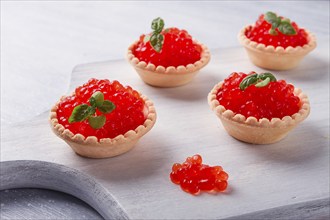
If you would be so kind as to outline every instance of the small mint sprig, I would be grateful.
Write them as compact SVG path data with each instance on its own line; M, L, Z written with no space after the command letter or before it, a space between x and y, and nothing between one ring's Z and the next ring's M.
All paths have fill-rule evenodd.
M113 111L116 107L112 102L108 100L104 100L104 95L102 92L96 91L98 92L93 93L89 100L90 106L86 104L82 104L75 107L72 112L71 115L68 120L69 123L80 122L84 121L87 119L90 126L94 129L99 129L103 127L106 121L106 117L105 114L107 114ZM95 115L96 110L97 110L103 113L102 115Z
M276 28L282 33L286 35L293 35L297 34L295 29L293 27L289 19L282 19L274 13L272 12L267 12L266 14L265 12L264 19L273 26L271 28L269 31L269 34L273 35L277 35Z
M161 51L163 44L164 40L164 36L161 33L164 27L164 21L162 18L158 17L152 21L151 28L153 31L151 35L147 35L144 37L144 41L145 43L149 41L154 50L159 53Z
M245 77L241 82L239 86L240 89L243 90L252 85L255 85L255 87L259 87L258 88L266 86L271 82L273 82L277 81L276 77L273 74L269 73L265 73L259 74L255 73Z

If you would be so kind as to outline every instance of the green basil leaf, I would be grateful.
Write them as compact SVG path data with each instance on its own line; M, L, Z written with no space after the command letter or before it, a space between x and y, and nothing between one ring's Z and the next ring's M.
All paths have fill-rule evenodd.
M103 127L106 121L106 117L103 115L99 115L101 116L90 116L88 119L89 125L94 129L99 129Z
M296 30L293 27L291 23L286 21L282 21L280 25L278 26L278 30L282 33L286 35L294 35L296 34Z
M159 33L163 30L164 26L164 20L159 17L155 19L152 21L151 28L155 31L153 32Z
M244 78L241 82L239 86L240 89L243 90L244 90L249 86L253 84L257 83L258 79L258 75L256 72L255 74L249 75Z
M276 77L271 73L267 72L265 73L259 74L259 77L258 78L262 80L266 80L264 79L269 78L271 82L273 82L277 81Z
M75 122L79 122L83 121L91 115L95 113L95 108L87 105L88 104L83 104L75 107L72 112L70 117L69 118L68 122L71 123Z
M283 18L281 22L282 23L291 23L290 19L286 18Z
M159 53L161 51L163 44L164 40L164 36L161 33L164 27L164 20L159 17L152 21L151 27L153 31L151 36L149 37L145 36L144 40L145 44L148 40L149 41L154 50Z
M268 76L267 78L260 82L255 85L255 87L259 87L258 88L266 86L270 83L270 79Z
M102 106L102 105L104 101L104 94L102 92L98 91L92 94L94 95L91 96L89 101L92 106L94 107L98 107Z
M277 19L277 15L273 12L269 11L265 13L264 17L266 21L276 20Z
M154 50L159 53L161 50L163 45L164 37L163 35L159 34L153 34L150 39L150 43Z
M157 44L158 39L157 38L158 34L154 34L152 35L151 35L150 39L150 43L152 46Z
M269 34L272 35L278 35L277 31L275 29L271 28L269 31Z
M272 25L272 29L275 29L280 25L281 21L280 17L276 17L278 16L274 13L272 12L267 12L266 14L265 12L264 18L266 21Z
M99 107L98 108L99 111L105 114L112 112L116 107L114 103L108 100L105 100L103 103L103 105Z

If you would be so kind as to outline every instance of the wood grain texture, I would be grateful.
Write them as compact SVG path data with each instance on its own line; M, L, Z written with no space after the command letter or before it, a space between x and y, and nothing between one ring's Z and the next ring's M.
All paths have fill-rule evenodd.
M244 215L227 218L229 220L233 220L237 219L246 220L255 219L253 220L274 219L312 219L325 220L329 219L330 214L329 211L330 202L329 198L325 199L322 199L290 205L257 212L246 214Z
M210 64L189 84L183 87L163 89L151 87L144 84L127 61L108 61L77 66L73 71L70 92L76 87L92 77L116 79L125 84L131 85L154 101L159 119L155 126L130 152L114 158L98 160L79 157L61 140L52 134L47 121L48 113L18 125L2 127L1 161L22 159L51 161L75 168L92 176L112 193L132 219L216 219L240 216L248 213L322 199L327 199L329 195L329 77L329 53L326 47L319 47L304 60L297 69L274 73L278 79L283 78L301 88L310 98L312 111L309 117L283 140L275 144L258 146L242 143L230 137L225 131L217 118L208 107L206 96L216 83L222 80L233 71L264 71L251 64L242 48L236 48L213 50ZM169 175L172 164L199 152L208 164L221 164L230 175L228 191L215 195L203 194L197 197L182 192L180 188L170 182ZM304 216L304 209L293 209L295 216ZM330 209L328 205L321 210L323 214Z
M42 161L20 160L12 161L1 162L1 181L0 190L4 190L22 188L32 188L47 189L69 194L84 201L97 211L102 216L107 219L128 219L127 214L114 198L110 192L101 185L96 182L93 178L75 169L61 165ZM48 213L46 208L44 215L39 217L41 219L54 215L53 211ZM63 204L59 202L53 204L54 208L59 210L63 208ZM17 212L16 218L14 212L9 212L14 219L19 219L23 213ZM23 204L19 203L16 205L22 205L28 201L23 201Z
M18 219L42 219L46 220L61 219L65 220L70 219L100 220L103 219L98 213L84 202L67 194L59 193L61 192L42 189L14 189L10 190L6 190L0 191L1 203L1 219L5 220Z

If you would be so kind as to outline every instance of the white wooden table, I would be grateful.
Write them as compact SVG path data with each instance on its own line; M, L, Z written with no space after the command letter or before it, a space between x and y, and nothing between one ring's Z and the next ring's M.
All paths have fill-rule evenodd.
M72 2L68 3L1 2L1 11L4 15L1 27L1 37L3 44L1 60L1 102L1 161L28 160L40 160L58 163L78 170L92 177L110 191L131 219L198 218L261 218L267 217L291 218L326 217L329 210L329 25L329 2L302 2L298 5L294 2L266 2L257 7L258 2L212 2L208 4L197 2L169 4L165 2L145 3ZM285 139L277 144L257 146L245 144L230 137L224 130L214 114L209 109L206 98L207 94L215 84L234 71L263 71L250 63L244 51L235 40L238 31L244 24L253 22L257 15L270 8L292 18L310 29L318 38L318 47L295 70L276 73L277 78L283 78L301 88L309 95L312 110L310 116ZM62 95L68 93L91 77L117 79L124 84L128 84L145 94L155 102L158 118L155 127L128 153L114 158L97 160L83 158L75 155L64 142L51 133L47 120L48 113L43 113ZM188 85L171 89L160 89L146 86L123 58L127 47L142 32L148 31L150 19L160 15L167 19L169 24L186 28L198 39L210 47L212 56L210 64ZM197 197L182 192L180 188L169 181L169 174L172 164L199 152L208 164L221 164L230 175L228 192L216 195L203 194ZM152 11L146 18L128 19L137 11L141 12ZM69 70L74 64L94 61L102 62L75 66L71 76ZM122 18L124 22L108 18L109 12L116 19ZM11 97L19 93L21 97L12 101ZM23 95L18 86L29 90ZM20 35L20 31L27 33L26 39ZM135 23L129 29L125 23ZM246 13L247 6L251 12Z

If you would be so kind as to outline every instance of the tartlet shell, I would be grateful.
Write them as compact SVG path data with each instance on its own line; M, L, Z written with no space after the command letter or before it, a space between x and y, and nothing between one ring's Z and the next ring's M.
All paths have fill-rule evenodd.
M135 130L128 130L125 134L119 135L114 138L104 138L99 140L94 136L89 136L86 138L81 134L73 134L69 129L65 129L58 121L56 112L58 107L59 102L66 97L64 95L57 104L53 106L50 112L50 124L52 129L54 133L62 139L79 155L84 157L95 158L104 158L113 157L124 153L132 149L138 140L150 130L154 126L156 119L156 113L154 105L152 101L142 94L141 97L143 99L148 110L148 113L145 121L143 125L139 125Z
M279 118L274 118L270 120L263 118L258 120L257 118L253 117L246 117L240 114L236 114L232 111L227 109L219 103L219 102L216 98L216 94L218 90L222 87L223 81L214 86L214 87L208 95L208 102L211 108L220 119L224 127L229 134L235 138L244 142L255 144L269 144L277 142L284 138L287 134L308 116L310 112L310 105L308 97L303 93L301 89L297 88L294 89L294 94L299 97L302 104L300 110L296 113L291 116L286 116L281 119Z
M139 41L134 42L128 49L127 54L127 58L129 62L134 68L144 82L150 85L158 87L175 87L184 85L190 82L198 72L202 68L207 65L210 60L210 52L208 48L203 44L199 43L195 41L194 42L198 44L202 47L201 59L192 64L189 64L185 66L181 65L177 67L172 66L166 67L160 65L156 67L154 64L141 61L134 55L132 50Z
M249 29L253 27L253 25L249 25L240 30L238 35L238 39L240 43L244 46L250 59L255 65L266 69L277 70L287 70L295 68L303 58L306 55L313 50L316 46L316 38L314 34L305 29L308 36L308 44L305 44L302 48L301 46L295 47L290 46L284 49L284 48L280 46L276 47L272 46L271 45L267 46L263 44L252 41L246 37L245 32Z

